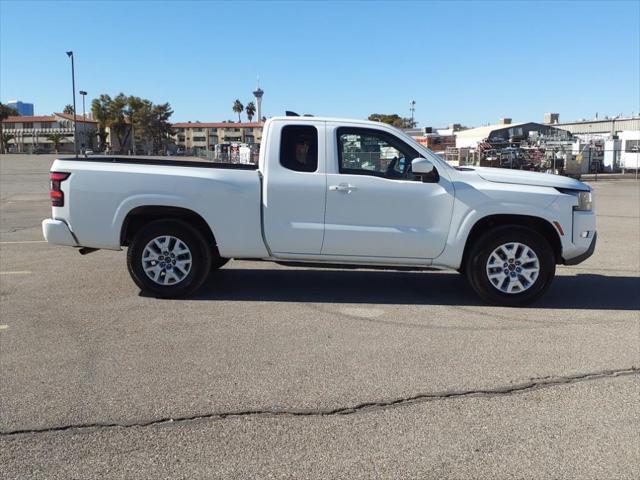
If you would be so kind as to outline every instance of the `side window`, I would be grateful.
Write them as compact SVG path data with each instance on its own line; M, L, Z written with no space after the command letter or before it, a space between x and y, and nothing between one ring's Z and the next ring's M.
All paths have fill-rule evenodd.
M337 133L340 173L371 175L394 179L413 179L414 177L411 171L411 161L419 156L414 150L391 135L379 131L363 129L340 128Z
M288 169L301 172L315 172L318 168L318 130L313 126L290 125L283 128L281 133L280 154L280 161L281 165Z

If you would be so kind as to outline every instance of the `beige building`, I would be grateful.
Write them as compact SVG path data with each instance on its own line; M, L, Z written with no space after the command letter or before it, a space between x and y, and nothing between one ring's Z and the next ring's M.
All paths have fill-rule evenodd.
M61 113L55 113L48 116L12 116L2 121L2 127L3 135L13 137L8 140L6 148L9 153L55 153L56 145L51 136L58 137L57 153L74 153L74 132L73 115ZM97 144L96 136L98 125L96 121L78 115L77 119L78 151L95 148Z
M246 123L221 122L217 123L191 122L177 123L172 125L175 133L173 137L177 146L186 150L191 150L195 149L204 150L214 150L216 145L223 144L259 144L261 141L263 124L258 122Z
M545 114L545 123L552 123L554 127L560 128L568 131L575 135L582 135L607 138L615 136L624 131L640 131L640 115L628 117L608 117L590 120L582 120L570 122L559 122L559 114Z

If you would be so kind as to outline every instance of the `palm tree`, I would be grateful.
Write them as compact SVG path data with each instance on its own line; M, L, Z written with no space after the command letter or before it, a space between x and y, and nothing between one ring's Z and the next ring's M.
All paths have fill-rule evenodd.
M244 107L242 103L241 103L239 99L235 99L233 106L233 111L238 114L238 122L241 122L241 114L244 109Z
M72 114L74 113L74 109L72 105L68 104L64 107L63 113L68 114Z
M59 133L52 133L46 136L46 138L50 141L54 143L54 147L55 153L58 153L58 148L60 145L63 139L66 138L66 135Z
M254 102L249 102L245 108L245 111L247 115L249 122L251 122L254 115L256 111L256 108Z

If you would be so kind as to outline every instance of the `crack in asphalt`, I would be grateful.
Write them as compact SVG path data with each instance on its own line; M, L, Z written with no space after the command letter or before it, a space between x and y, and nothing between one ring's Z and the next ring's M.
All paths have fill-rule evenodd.
M218 412L177 417L165 417L142 422L122 423L104 423L100 422L92 423L74 424L41 428L0 431L0 437L6 437L27 434L35 434L92 429L146 427L165 424L205 420L222 420L228 418L254 416L318 417L349 415L364 412L368 412L433 401L470 397L490 398L518 394L540 389L588 381L592 381L614 377L640 375L640 367L633 367L627 369L609 370L565 376L533 378L528 382L487 389L463 390L453 390L441 392L416 394L416 395L388 400L361 403L352 406L329 409L257 409L240 411Z
M38 224L29 226L19 227L14 227L7 230L0 231L0 233L6 234L7 233L15 233L21 231L30 229L38 227L42 224L39 223Z

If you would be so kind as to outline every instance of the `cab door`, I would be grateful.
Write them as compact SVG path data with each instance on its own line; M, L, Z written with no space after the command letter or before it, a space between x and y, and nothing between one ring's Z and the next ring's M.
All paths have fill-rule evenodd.
M444 174L425 182L413 175L410 169L412 160L420 156L415 149L390 131L374 128L348 127L327 123L327 144L332 146L327 161L331 169L327 174L327 188L324 241L321 254L332 256L431 259L436 257L443 251L448 234L454 199L453 187Z
M326 187L325 157L325 122L302 119L297 123L291 120L283 121L274 120L270 125L268 131L268 138L263 139L266 166L264 170L263 197L263 225L266 243L275 256L285 257L289 254L320 254L323 241Z

